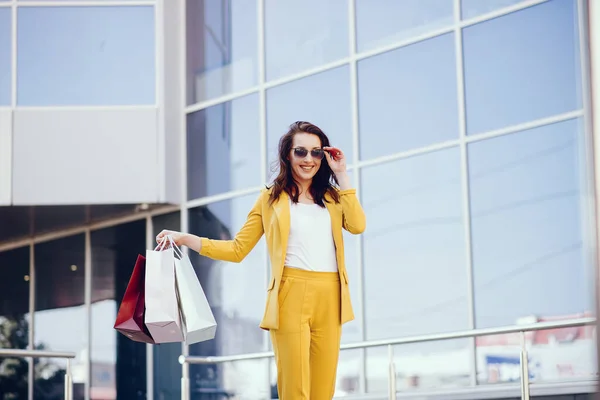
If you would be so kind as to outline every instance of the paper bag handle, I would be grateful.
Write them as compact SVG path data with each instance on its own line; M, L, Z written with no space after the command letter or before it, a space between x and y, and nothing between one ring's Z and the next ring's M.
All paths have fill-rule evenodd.
M183 253L179 247L177 245L173 239L171 235L166 235L157 246L154 250L156 251L157 250L162 251L165 247L166 242L170 242L170 243L174 250L174 252L181 260L183 257Z

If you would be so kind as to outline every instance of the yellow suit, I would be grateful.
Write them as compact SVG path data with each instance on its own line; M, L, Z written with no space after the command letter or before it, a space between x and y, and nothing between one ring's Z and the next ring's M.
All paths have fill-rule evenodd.
M290 229L290 208L289 197L284 191L272 205L269 201L270 189L265 189L260 194L245 223L233 240L214 240L202 238L200 254L211 258L233 262L241 262L265 233L272 268L265 311L260 327L270 332L277 363L279 397L284 400L329 400L334 394L342 324L354 319L345 264L342 228L354 234L363 233L366 223L364 212L357 198L355 189L339 190L340 202L336 204L330 195L326 196L326 205L330 216L338 268L338 272L316 272L288 268L284 265Z
M290 212L288 195L283 191L280 197L273 205L269 205L269 196L272 189L263 189L254 206L250 212L245 223L233 240L224 241L202 238L200 254L209 258L240 263L255 246L264 233L265 234L271 265L271 278L268 288L268 296L265 312L259 327L267 330L272 329L277 329L279 325L279 319L277 295L279 291L287 248L287 243L290 227ZM364 212L356 196L356 189L339 190L340 203L334 203L330 196L326 195L326 205L330 214L338 267L341 283L341 324L353 320L354 315L349 292L347 272L345 267L344 246L343 241L342 228L353 234L360 234L365 230L366 220Z

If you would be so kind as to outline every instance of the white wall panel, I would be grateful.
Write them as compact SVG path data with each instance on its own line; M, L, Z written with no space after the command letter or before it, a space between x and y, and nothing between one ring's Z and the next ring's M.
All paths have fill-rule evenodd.
M10 205L12 194L11 192L12 186L12 111L8 109L0 109L0 205Z
M18 205L149 203L158 202L159 194L157 119L157 111L153 108L129 109L120 110L68 109L56 109L48 110L32 109L16 110L14 118L14 135L13 204Z

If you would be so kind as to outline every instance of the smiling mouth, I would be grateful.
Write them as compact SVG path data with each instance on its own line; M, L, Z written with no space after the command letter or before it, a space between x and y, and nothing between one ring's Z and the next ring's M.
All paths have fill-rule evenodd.
M313 166L300 166L300 167L303 171L308 172L312 170L313 168Z

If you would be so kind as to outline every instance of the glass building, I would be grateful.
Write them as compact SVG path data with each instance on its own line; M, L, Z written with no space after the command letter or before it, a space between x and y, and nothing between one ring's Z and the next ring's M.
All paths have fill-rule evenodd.
M76 400L181 399L179 355L240 355L271 350L267 332L259 330L270 272L264 238L241 264L218 262L190 254L219 324L216 339L188 347L177 344L149 345L133 342L112 328L137 255L154 246L154 236L162 229L181 230L212 238L231 239L242 225L259 191L271 180L278 139L296 119L318 124L348 156L350 173L367 216L367 231L358 237L345 233L346 256L356 320L344 326L344 344L594 316L597 273L597 193L593 122L600 111L600 57L600 6L589 0L39 0L0 0L0 348L38 348L76 352L73 368ZM394 345L398 398L518 399L520 335L507 334ZM532 396L553 399L587 399L597 387L596 328L584 326L527 333ZM267 399L276 396L275 369L271 360L245 361L189 367L192 399ZM62 399L64 362L53 359L36 360L0 359L0 399ZM388 347L341 351L336 396L351 398L364 393L387 399Z

